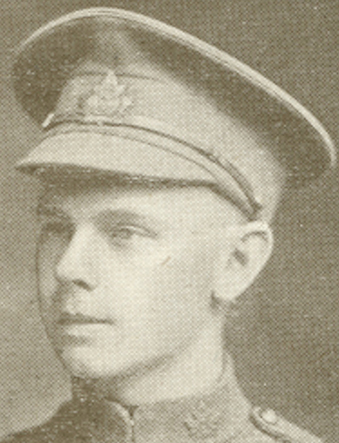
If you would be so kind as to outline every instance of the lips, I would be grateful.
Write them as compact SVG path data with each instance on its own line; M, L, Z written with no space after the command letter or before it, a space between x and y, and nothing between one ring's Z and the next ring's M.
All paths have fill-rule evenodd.
M91 324L111 324L111 322L106 319L99 318L91 316L80 314L76 314L62 313L57 323L62 326L73 325L78 324L82 325Z

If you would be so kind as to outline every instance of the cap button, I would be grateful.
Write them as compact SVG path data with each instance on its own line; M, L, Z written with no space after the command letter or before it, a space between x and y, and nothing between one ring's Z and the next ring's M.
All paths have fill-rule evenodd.
M262 420L271 425L273 425L277 424L278 420L278 417L276 413L272 409L269 409L262 411L261 414L260 413Z

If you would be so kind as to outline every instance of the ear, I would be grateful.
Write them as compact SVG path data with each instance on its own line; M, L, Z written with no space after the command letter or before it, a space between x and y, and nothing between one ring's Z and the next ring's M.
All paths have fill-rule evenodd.
M215 281L215 296L226 301L230 301L234 299L246 290L252 283L266 264L271 254L273 246L273 237L271 229L266 222L250 222L245 225L241 225L234 230L234 234L231 241L228 245L221 246L219 261L217 259Z

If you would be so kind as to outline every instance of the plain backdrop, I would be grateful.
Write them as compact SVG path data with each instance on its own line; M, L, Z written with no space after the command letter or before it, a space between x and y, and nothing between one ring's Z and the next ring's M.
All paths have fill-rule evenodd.
M125 7L160 19L189 32L225 50L259 71L288 91L320 119L339 145L339 0L160 0L0 0L0 279L1 287L0 310L0 435L40 422L52 414L60 403L69 397L69 380L50 349L39 319L35 297L34 246L35 228L33 211L37 184L13 171L13 164L38 142L39 131L16 105L11 89L10 70L14 52L20 41L49 20L76 9L99 6ZM247 396L255 403L275 408L287 418L334 442L339 428L339 387L339 307L337 267L339 263L339 180L337 170L333 176L327 175L303 190L286 194L274 224L276 236L275 252L266 270L252 288L239 299L237 314L230 319L233 329L231 344L240 381Z

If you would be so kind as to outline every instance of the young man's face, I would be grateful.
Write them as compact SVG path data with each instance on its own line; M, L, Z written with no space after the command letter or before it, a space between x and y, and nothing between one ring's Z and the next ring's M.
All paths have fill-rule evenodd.
M210 190L200 188L151 190L146 188L113 186L84 188L77 189L49 190L42 199L38 210L41 229L38 245L37 262L40 301L43 320L53 345L68 369L75 375L90 377L112 377L155 367L178 357L192 346L204 329L216 321L216 314L211 302L214 282L214 268L218 255L218 237L229 207L229 224L234 224L237 217L236 212L227 202L221 204Z

